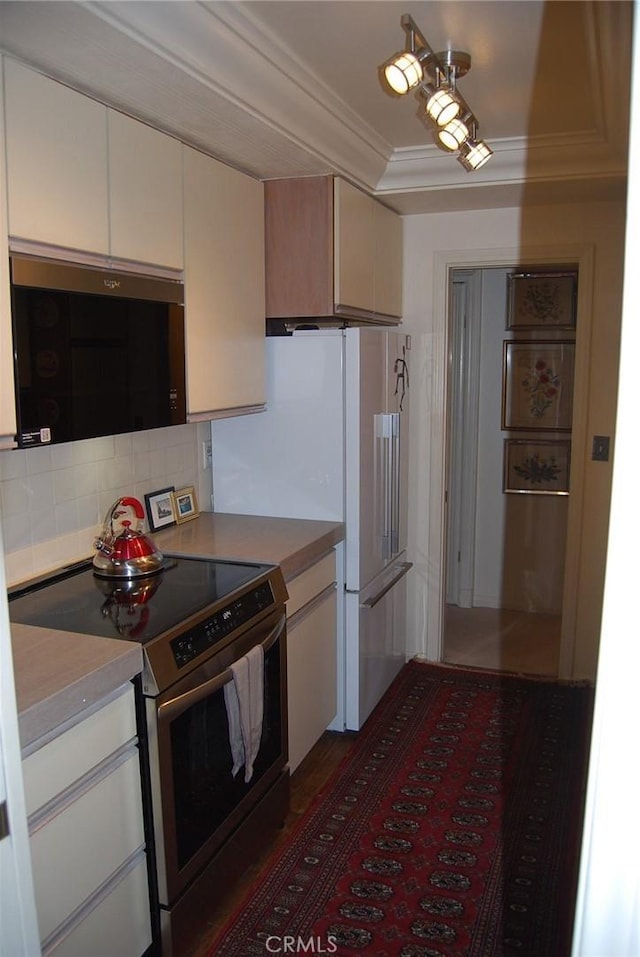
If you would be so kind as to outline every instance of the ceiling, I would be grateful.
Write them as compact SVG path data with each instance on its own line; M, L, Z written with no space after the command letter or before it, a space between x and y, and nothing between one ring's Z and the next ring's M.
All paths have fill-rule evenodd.
M546 0L439 0L435 2L388 2L384 0L287 0L283 2L200 2L196 0L69 2L0 1L0 48L51 76L147 122L259 178L338 173L382 197L387 204L404 214L625 196L632 3L625 0ZM410 13L433 50L460 49L470 53L473 66L458 86L479 121L479 132L495 153L482 169L472 174L434 145L431 133L418 117L416 97L394 98L383 91L377 72L381 63L406 44L400 18Z

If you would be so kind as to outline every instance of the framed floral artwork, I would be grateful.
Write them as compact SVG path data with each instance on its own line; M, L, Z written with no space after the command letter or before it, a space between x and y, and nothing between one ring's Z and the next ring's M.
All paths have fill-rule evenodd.
M577 281L577 271L550 271L546 272L524 272L512 273L507 276L508 298L507 329L574 329L576 325Z
M504 445L504 492L551 495L569 495L570 459L570 440L564 440L506 439Z
M574 341L523 341L509 340L504 342L502 425L503 430L571 431L575 346Z

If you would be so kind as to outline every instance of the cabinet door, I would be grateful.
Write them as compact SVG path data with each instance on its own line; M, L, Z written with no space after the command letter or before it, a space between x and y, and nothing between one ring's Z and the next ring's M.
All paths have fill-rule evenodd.
M313 318L333 315L334 295L333 178L328 176L270 180L265 183L265 212L266 314L268 318Z
M340 307L372 313L374 309L374 213L375 201L368 195L337 177L334 182L334 296L336 307Z
M264 208L262 184L255 180L190 148L184 147L185 203L185 303L187 354L187 388L188 412L192 420L230 414L235 410L263 405L265 400Z
M183 264L182 166L182 145L176 140L146 125L116 111L108 110L108 118L111 254L117 257L181 269Z
M297 578L290 591L291 598L287 605L287 614L291 615L287 631L287 663L289 746L289 764L291 772L295 770L336 716L337 708L337 594L334 586L328 585L293 615L291 609L314 582L324 584L328 574L335 574L335 560L333 554L302 575L300 588L296 588Z
M7 238L8 232L6 197L6 192L3 188L0 192L0 449L14 446L14 438L16 430L16 421L14 391L13 356L9 283ZM3 117L0 113L0 182L6 182L5 171L5 142ZM2 73L0 69L0 104L2 100L2 89L3 83Z
M374 302L376 314L383 316L402 317L403 226L401 217L376 201L374 209L375 239Z
M5 100L9 231L12 236L72 248L108 253L108 202L106 107L11 60L5 62Z

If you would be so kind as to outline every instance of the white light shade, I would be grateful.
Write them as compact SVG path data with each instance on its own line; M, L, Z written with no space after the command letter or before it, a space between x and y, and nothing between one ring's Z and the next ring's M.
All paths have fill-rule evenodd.
M461 145L469 136L469 131L465 123L458 119L454 119L450 123L438 130L438 137L441 143L447 150L452 151L459 149Z
M384 76L390 88L396 93L401 95L416 87L423 79L423 70L420 61L416 55L410 52L404 52L396 55L384 65Z
M431 96L426 105L426 114L439 126L445 126L458 116L461 110L459 102L445 89L438 89Z
M470 140L462 145L460 154L458 158L460 163L469 171L475 171L485 164L489 158L493 155L493 152L483 140L476 142Z

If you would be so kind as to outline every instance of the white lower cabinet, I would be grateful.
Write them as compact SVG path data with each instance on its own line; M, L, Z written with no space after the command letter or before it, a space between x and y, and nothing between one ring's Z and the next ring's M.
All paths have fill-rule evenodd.
M336 716L337 708L337 608L335 553L332 552L287 584L290 598L287 604L287 661L289 765L291 773L295 770Z
M36 903L43 954L93 956L118 953L118 957L140 957L152 942L139 759L137 744L133 685L127 685L103 706L26 757L23 763Z

